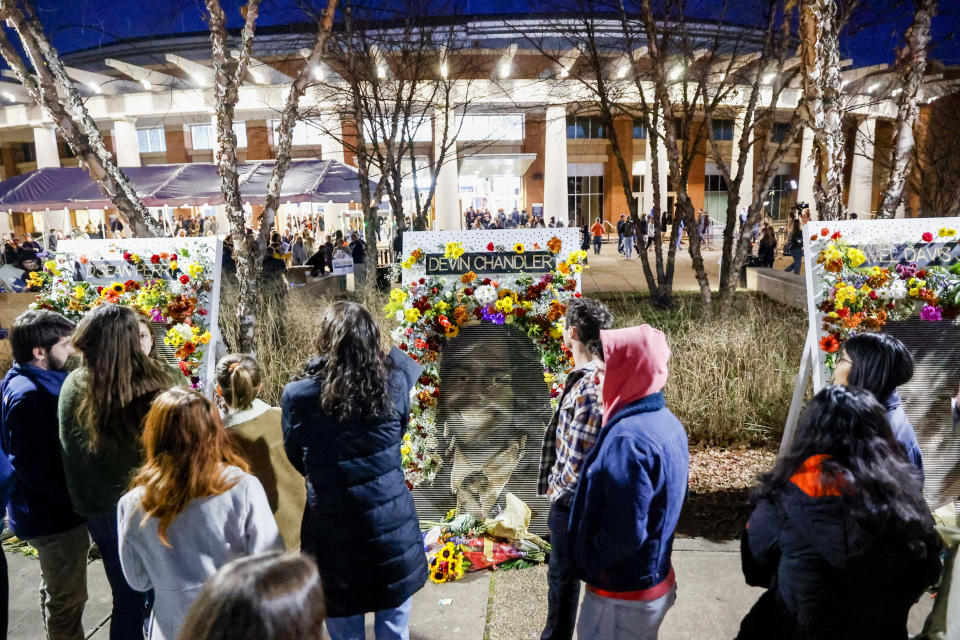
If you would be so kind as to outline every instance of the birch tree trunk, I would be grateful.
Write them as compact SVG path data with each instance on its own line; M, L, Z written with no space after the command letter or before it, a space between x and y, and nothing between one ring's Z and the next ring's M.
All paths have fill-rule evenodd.
M915 10L912 22L905 35L906 45L899 55L900 72L903 80L902 92L899 97L897 118L894 125L895 131L890 160L890 174L879 208L879 218L894 218L901 202L908 177L911 154L914 146L913 127L919 112L917 98L926 68L927 52L930 41L930 30L932 19L937 10L937 0L915 0Z
M838 39L840 27L835 0L803 0L801 4L801 18L803 74L803 95L807 118L814 135L816 169L815 196L819 218L826 220L838 219L842 216L843 176L845 157L842 118L840 60Z
M240 329L240 343L235 347L245 353L253 353L255 349L255 316L259 301L257 284L262 264L261 257L253 240L246 232L246 218L240 191L236 137L233 131L234 111L252 47L255 23L259 7L259 0L251 0L247 5L245 24L242 33L241 56L234 69L230 68L225 14L218 0L205 0L209 16L212 62L215 75L215 86L217 137L216 161L232 240L239 288L239 296L236 313Z
M26 0L20 2L21 10L13 0L0 0L0 20L5 20L16 32L36 73L36 77L30 72L2 29L0 29L0 53L14 72L26 91L53 121L59 132L104 194L129 221L136 235L143 237L163 235L162 225L146 209L129 180L118 166L112 154L106 147L97 125L87 110L75 85L69 77L57 51L48 40L30 2Z

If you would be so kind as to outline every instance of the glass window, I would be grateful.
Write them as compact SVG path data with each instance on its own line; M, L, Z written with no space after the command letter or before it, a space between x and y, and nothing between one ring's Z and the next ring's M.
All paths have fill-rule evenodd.
M137 129L139 153L161 153L166 151L165 142L165 135L163 127L156 127L152 128L147 128Z
M524 136L524 114L471 114L459 117L453 134L457 139L467 141L522 141Z
M779 143L785 139L790 130L790 123L782 122L775 122L771 134L771 138L772 142Z
M320 125L320 121L312 119L295 120L292 136L292 146L320 146L323 135L323 131ZM278 130L280 123L280 119L273 119L268 122L269 128L273 137L273 144L276 145L278 140Z
M633 118L633 139L646 139L646 128L643 122L642 118Z
M192 148L195 150L211 150L215 148L217 143L216 133L213 124L205 124L203 125L191 125ZM233 126L233 130L237 140L237 148L243 148L247 147L246 130L244 122L234 122Z
M411 121L405 132L402 122L400 125L401 129L396 134L394 138L399 140L401 136L408 135L412 135L413 142L431 142L433 139L432 122L425 116L415 116L420 121ZM393 125L389 118L384 118L376 128L373 127L371 121L364 122L364 130L369 140L384 140L392 135ZM453 137L453 134L447 137Z
M731 120L724 120L714 119L712 122L712 127L714 139L720 141L732 141L733 139L734 122Z
M786 218L793 203L795 196L794 190L791 186L791 177L788 175L775 175L771 189L767 192L767 196L764 201L765 214L776 220L782 220Z
M605 138L605 128L602 122L599 118L590 117L568 116L567 121L567 138L572 139L596 139Z
M570 223L580 226L586 221L592 222L598 217L603 217L603 176L570 176L568 180L568 219Z
M704 190L704 209L709 215L713 222L719 224L724 224L726 221L726 214L728 202L728 189L724 177L715 173L714 175L705 175Z

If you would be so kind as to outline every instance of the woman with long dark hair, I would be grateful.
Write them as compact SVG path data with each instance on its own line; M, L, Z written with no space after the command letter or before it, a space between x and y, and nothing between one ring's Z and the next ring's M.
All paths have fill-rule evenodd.
M83 356L81 366L68 375L61 390L58 409L62 458L68 491L75 511L87 518L88 528L100 551L113 596L110 640L122 640L141 637L146 610L146 595L130 588L123 576L118 554L117 503L127 487L132 473L142 462L141 437L143 422L153 400L159 392L177 384L162 364L145 354L140 341L140 325L136 312L120 305L104 304L95 308L81 320L73 336L73 344Z
M905 455L887 423L884 409L868 391L831 385L817 394L806 410L792 443L771 472L763 476L754 494L756 505L743 538L742 561L747 584L769 588L742 622L738 639L871 640L906 640L907 613L925 589L939 579L941 543L921 491L920 476Z
M181 629L180 640L321 640L324 615L323 594L316 564L309 555L292 552L268 552L231 561L210 579L188 613Z
M409 393L423 369L396 347L387 355L381 349L381 334L371 313L360 304L343 301L328 306L316 342L318 358L309 363L303 378L287 385L281 399L285 448L292 464L307 478L307 502L301 534L302 549L316 559L324 585L328 630L333 640L363 640L365 612L376 612L375 628L377 640L407 639L412 595L422 587L428 575L416 511L401 469L401 444L409 413Z
M904 344L895 337L881 333L862 333L852 337L845 342L836 365L833 378L835 383L864 389L872 393L886 409L886 416L896 439L905 449L910 460L919 470L923 479L923 464L922 453L913 427L902 405L902 401L898 388L913 378L914 364L912 356Z
M131 482L131 490L121 498L118 506L119 550L124 575L129 584L140 591L153 590L155 594L149 640L171 640L176 637L185 614L209 577L230 560L246 555L284 548L261 483L248 472L248 465L222 425L219 413L210 400L195 391L176 387L157 396L146 418L143 436L145 460Z

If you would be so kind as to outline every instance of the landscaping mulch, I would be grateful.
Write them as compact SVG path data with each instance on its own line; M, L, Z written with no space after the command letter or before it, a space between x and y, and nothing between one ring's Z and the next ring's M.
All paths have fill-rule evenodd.
M749 498L750 491L755 485L759 475L773 468L776 458L776 452L766 449L740 449L704 448L690 450L690 465L689 493L677 529L677 536L701 537L713 540L727 540L739 537L752 510Z

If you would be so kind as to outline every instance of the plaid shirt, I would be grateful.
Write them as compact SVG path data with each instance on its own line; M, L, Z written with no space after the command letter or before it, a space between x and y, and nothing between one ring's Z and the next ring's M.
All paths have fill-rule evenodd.
M576 486L584 459L597 440L602 423L602 405L594 379L599 363L591 362L571 372L558 409L545 435L542 452L538 492L556 502L570 498Z

